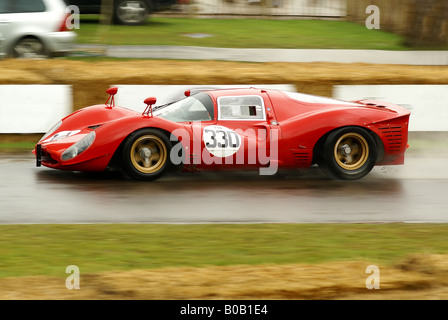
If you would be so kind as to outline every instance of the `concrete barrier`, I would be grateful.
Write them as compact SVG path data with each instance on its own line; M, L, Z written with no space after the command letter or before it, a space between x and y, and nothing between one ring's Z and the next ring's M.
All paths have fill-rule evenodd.
M0 85L0 133L40 133L45 132L53 125L63 117L71 113L73 109L72 102L72 90L70 85Z

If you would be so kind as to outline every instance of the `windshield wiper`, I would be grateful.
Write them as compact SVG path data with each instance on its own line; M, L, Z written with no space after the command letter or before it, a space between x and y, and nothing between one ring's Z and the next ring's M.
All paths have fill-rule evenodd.
M168 106L169 105L173 103L168 103L166 104L165 104L153 107L153 111L155 111L163 108Z

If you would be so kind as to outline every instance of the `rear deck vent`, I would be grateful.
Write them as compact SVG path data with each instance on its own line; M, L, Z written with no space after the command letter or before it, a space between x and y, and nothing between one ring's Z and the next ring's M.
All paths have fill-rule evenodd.
M403 143L403 137L402 128L399 126L394 126L390 127L380 127L379 129L384 137L388 147L391 152L398 152L402 149Z

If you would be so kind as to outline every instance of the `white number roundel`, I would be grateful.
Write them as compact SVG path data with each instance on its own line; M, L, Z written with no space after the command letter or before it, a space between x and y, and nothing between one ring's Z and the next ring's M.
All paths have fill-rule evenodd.
M241 138L239 134L232 130L222 126L213 125L204 127L203 132L203 138L205 145L206 149L213 155L217 157L227 157L232 155L236 153L239 149L241 145Z

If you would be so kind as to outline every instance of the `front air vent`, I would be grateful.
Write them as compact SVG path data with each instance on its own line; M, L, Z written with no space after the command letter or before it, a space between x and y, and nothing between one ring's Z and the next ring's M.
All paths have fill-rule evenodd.
M102 124L98 124L100 125L93 125L88 127L88 129L92 130L96 130L98 128L102 126Z
M296 161L299 166L308 166L309 164L309 153L307 152L294 152L293 150L293 155Z

